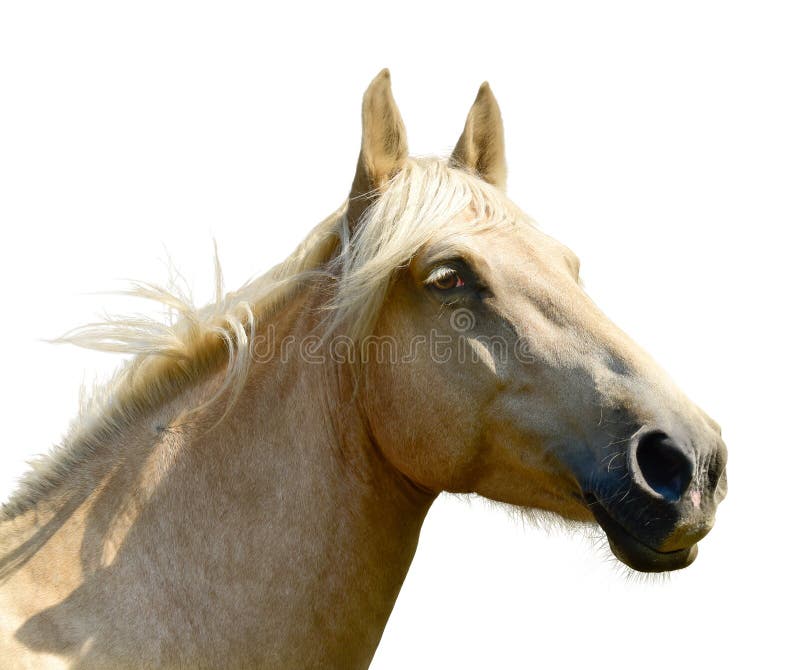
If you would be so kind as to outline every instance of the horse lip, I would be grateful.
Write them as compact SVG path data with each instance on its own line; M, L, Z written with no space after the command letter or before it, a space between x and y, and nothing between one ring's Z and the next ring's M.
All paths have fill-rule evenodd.
M695 560L698 550L696 543L682 549L666 552L656 550L636 538L617 521L612 516L595 496L591 494L584 495L587 504L599 524L606 534L611 550L618 559L635 570L642 572L661 572L677 570L687 567Z

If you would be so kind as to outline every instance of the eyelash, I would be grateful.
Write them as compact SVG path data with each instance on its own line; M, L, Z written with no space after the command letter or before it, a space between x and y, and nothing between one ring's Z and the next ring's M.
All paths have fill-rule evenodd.
M443 267L436 270L427 281L426 285L433 288L438 291L446 292L465 287L466 283L457 269L449 267Z

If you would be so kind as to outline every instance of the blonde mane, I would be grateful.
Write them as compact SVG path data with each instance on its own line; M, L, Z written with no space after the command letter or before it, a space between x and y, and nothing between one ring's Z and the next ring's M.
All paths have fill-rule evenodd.
M216 300L198 309L190 297L174 283L168 287L136 282L125 294L153 301L167 308L170 317L167 322L143 317L110 319L75 329L55 341L95 350L122 353L134 356L104 386L87 395L80 412L61 444L31 463L33 469L22 479L19 489L2 508L6 519L33 507L93 453L121 433L124 428L184 390L208 378L213 373L223 372L213 394L192 412L225 398L224 414L236 400L246 382L253 358L251 346L258 328L271 319L310 281L329 280L333 289L325 318L330 332L337 327L356 341L370 333L397 270L407 264L432 237L446 228L463 212L471 212L470 221L458 223L458 233L492 227L513 221L531 222L501 191L464 169L457 169L441 159L409 158L365 211L355 226L347 219L347 203L315 227L285 261L235 291L224 294L221 268L216 257Z

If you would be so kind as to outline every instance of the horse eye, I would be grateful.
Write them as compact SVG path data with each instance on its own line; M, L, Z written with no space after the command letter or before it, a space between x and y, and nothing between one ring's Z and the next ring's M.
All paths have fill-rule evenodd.
M429 282L429 285L440 291L448 291L465 286L465 283L459 273L455 270L450 268L440 270Z

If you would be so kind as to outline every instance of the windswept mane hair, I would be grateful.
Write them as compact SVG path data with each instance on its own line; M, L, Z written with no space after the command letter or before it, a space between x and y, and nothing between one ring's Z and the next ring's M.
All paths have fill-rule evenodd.
M55 340L91 349L134 355L104 387L95 390L82 403L82 409L59 448L38 459L2 512L11 517L35 505L42 495L55 487L91 453L115 437L131 423L215 372L220 377L214 391L195 411L225 398L223 415L243 390L253 359L251 348L257 330L276 316L301 287L313 281L330 281L332 295L323 318L328 334L335 330L358 341L370 333L396 272L405 265L436 235L448 229L456 218L468 211L470 220L458 224L457 232L494 227L515 221L530 221L500 190L476 176L441 159L409 157L355 223L347 219L347 203L315 227L285 261L235 291L225 294L219 262L215 254L216 296L212 303L199 309L177 285L163 287L147 283L136 283L123 293L165 305L171 315L168 322L142 317L109 319L78 328Z

